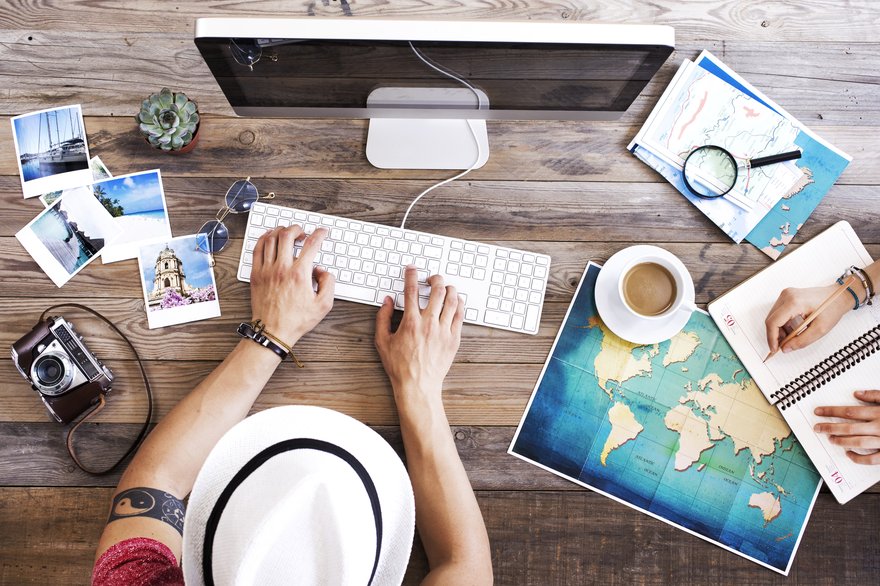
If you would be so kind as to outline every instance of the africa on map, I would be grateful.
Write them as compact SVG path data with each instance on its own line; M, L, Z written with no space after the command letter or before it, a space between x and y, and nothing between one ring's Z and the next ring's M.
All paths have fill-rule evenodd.
M707 313L695 312L683 330L671 339L654 345L641 346L622 341L603 324L594 306L593 291L599 267L591 262L510 448L511 453L605 494L778 571L787 574L820 484L820 478L776 408L768 404Z

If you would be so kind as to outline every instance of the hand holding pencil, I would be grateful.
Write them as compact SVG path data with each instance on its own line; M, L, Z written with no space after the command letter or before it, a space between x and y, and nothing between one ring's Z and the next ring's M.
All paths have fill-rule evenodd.
M790 288L783 290L767 317L765 323L770 353L765 361L781 350L785 353L805 347L819 339L832 329L844 314L853 309L853 299L846 291L846 286L852 286L854 277L850 277L841 285L836 284L824 287L796 289Z

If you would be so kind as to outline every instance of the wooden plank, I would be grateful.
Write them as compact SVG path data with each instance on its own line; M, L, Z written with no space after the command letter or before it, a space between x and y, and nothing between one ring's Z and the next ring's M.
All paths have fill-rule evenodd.
M107 166L116 173L161 167L164 176L237 177L244 173L253 177L278 176L293 178L447 178L449 173L423 170L391 171L373 168L363 155L367 120L229 118L204 115L198 147L184 156L166 155L148 146L139 134L131 117L85 117L91 152L100 155ZM483 168L473 171L470 180L658 182L662 181L655 172L624 150L642 123L571 121L489 121L490 148L494 153ZM880 153L872 147L878 128L870 126L827 126L822 129L822 136L855 158L839 180L841 184L880 184ZM18 169L12 141L3 141L0 145L0 175L18 175ZM6 117L0 117L0 125L8 124Z
M376 361L369 363L316 363L299 370L291 361L280 366L256 402L255 410L294 403L325 406L353 416L370 425L394 425L398 423L390 385L381 365ZM514 425L518 422L541 369L541 364L459 364L453 365L444 385L444 402L450 422L456 425ZM149 362L146 367L155 398L155 417L162 417L216 367L217 361L178 361ZM139 423L144 419L146 403L142 380L134 362L115 361L116 383L106 409L94 419L99 422ZM0 399L3 403L0 421L45 422L48 416L36 394L21 378L10 360L0 361L0 380L9 381L0 386Z
M840 507L829 494L820 496L788 579L738 556L592 492L537 492L479 491L477 495L490 538L495 579L497 584L571 584L598 581L611 584L667 584L671 583L762 584L814 583L818 577L834 576L834 584L873 584L880 567L880 546L875 539L864 539L875 532L875 521L880 515L880 496L863 495L855 506ZM0 490L0 529L4 534L4 546L0 551L0 582L7 584L80 584L88 582L96 543L104 524L104 516L112 488L4 488ZM427 571L423 551L417 541L405 584L417 584Z
M416 204L406 226L410 228L476 240L504 239L527 242L538 241L618 241L718 243L737 250L728 237L667 183L650 183L531 181L470 181L465 179L440 188ZM253 180L262 193L276 192L275 203L388 225L399 225L408 206L416 195L433 183L427 180L293 179L262 176ZM163 181L173 234L193 233L216 214L233 179L227 178L164 177ZM840 219L849 221L865 243L880 243L880 225L864 213L877 199L873 185L840 185L833 186L794 241L801 243ZM44 209L38 199L22 199L18 177L0 175L0 195L5 201L4 213L0 219L0 236L12 236ZM243 236L246 221L243 215L229 215L226 220L233 236ZM120 174L132 169L128 167L119 170Z
M123 463L117 472L103 476L88 475L74 466L66 451L66 428L53 423L34 423L0 422L0 486L81 486L114 487L128 463ZM515 433L515 427L469 426L453 426L452 431L456 446L474 490L511 491L553 490L558 491L582 491L580 486L508 454L507 450ZM90 424L86 423L78 430L75 441L77 451L86 465L97 469L112 465L140 430L140 424ZM399 429L395 426L379 426L372 428L391 444L405 462L405 457ZM880 494L880 483L867 491ZM823 486L823 493L828 492L827 487Z
M31 30L56 30L157 32L161 31L192 34L194 19L200 17L252 17L275 18L281 15L293 17L315 16L328 17L406 17L424 19L580 20L605 23L642 24L665 24L677 27L680 36L693 39L715 40L719 38L753 41L793 41L836 42L843 32L852 43L875 41L878 35L878 27L870 0L857 0L847 3L847 10L836 9L837 3L811 3L794 8L785 1L726 2L712 5L709 11L704 4L662 0L647 4L638 2L590 3L553 0L539 0L486 2L453 0L398 0L391 4L384 0L359 0L355 2L322 0L311 0L294 5L280 0L269 0L246 5L236 2L217 2L207 5L197 0L182 0L174 3L174 10L160 0L147 0L122 6L96 5L86 0L68 1L50 0L37 4L21 1L14 2L0 14L0 28Z

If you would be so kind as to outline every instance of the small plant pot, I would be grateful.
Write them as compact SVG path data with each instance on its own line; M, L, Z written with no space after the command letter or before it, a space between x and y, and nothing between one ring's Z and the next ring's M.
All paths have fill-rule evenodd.
M140 131L149 145L156 149L175 154L184 154L194 149L197 143L200 130L200 120L197 104L182 92L173 92L166 87L159 92L151 95L143 101L139 113L134 117ZM190 136L189 142L179 148L172 148L175 144L179 145Z

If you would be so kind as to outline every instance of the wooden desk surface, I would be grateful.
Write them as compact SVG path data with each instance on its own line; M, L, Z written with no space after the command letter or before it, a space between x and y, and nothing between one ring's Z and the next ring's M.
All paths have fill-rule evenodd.
M551 253L553 262L540 335L533 337L469 326L446 385L445 401L458 446L481 505L492 542L498 584L875 583L880 569L880 493L877 488L842 508L823 490L788 580L742 558L518 460L505 452L587 260L601 260L633 242L656 243L679 255L695 278L698 302L704 304L770 262L750 244L735 245L657 175L623 150L682 61L707 49L855 159L795 239L794 247L841 218L849 220L875 257L880 255L880 117L880 19L872 1L627 2L428 0L336 0L250 3L142 0L138 2L11 1L0 6L0 190L4 206L0 219L0 346L6 347L32 327L41 311L54 302L86 302L116 321L147 359L161 417L226 355L236 342L235 325L249 314L249 288L234 279L240 240L219 256L217 273L223 317L153 332L147 329L135 262L89 266L62 289L56 289L14 239L14 233L38 213L39 201L22 200L8 116L76 102L83 105L90 147L116 175L161 167L175 235L191 233L216 212L226 188L235 179L250 174L263 191L274 190L282 203L396 225L412 197L445 173L380 171L364 158L365 120L269 120L235 118L192 42L194 19L200 16L395 16L597 21L673 25L678 49L620 122L489 122L491 157L486 167L432 194L414 210L410 227ZM0 362L0 577L2 584L80 584L88 581L94 549L117 475L94 479L75 470L63 447L65 430L53 423L7 359ZM256 403L255 410L290 403L326 405L363 420L399 446L397 422L389 387L372 344L374 308L339 301L327 320L301 342L297 353L308 367L283 366ZM144 96L165 86L188 92L205 113L200 146L185 156L167 156L145 147L131 120ZM94 459L109 459L112 440L125 441L143 415L143 396L131 361L115 360L120 382L99 427L83 434L83 451ZM71 310L96 352L108 358L122 354L117 343ZM417 543L406 583L416 583L425 571L425 556ZM242 234L243 218L231 219L231 233Z

